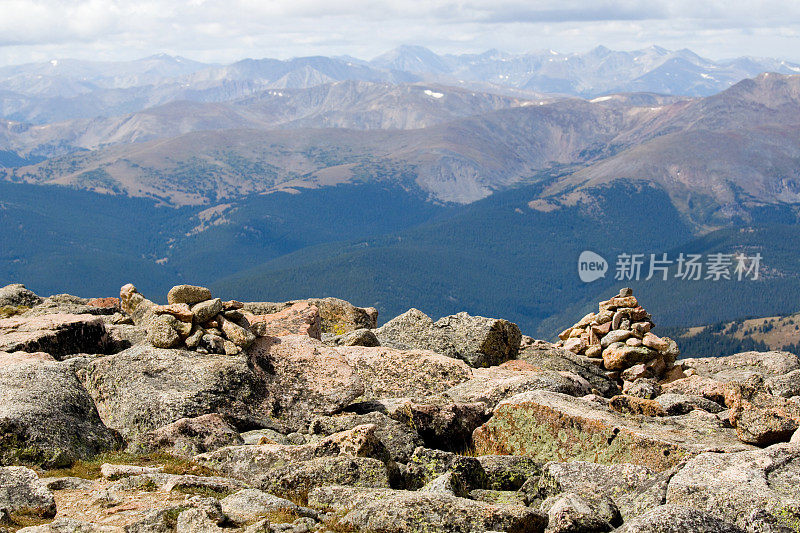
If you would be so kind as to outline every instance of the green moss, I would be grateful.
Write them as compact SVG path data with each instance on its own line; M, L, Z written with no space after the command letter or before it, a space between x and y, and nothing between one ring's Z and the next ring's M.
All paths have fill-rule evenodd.
M69 467L54 469L39 470L41 477L78 477L86 479L97 479L101 477L101 467L103 463L120 464L125 464L150 467L155 466L164 466L164 473L181 475L186 474L205 476L211 476L218 475L218 472L205 466L199 464L185 458L161 452L145 454L133 454L120 451L101 453L91 459L74 461Z
M158 486L152 479L148 479L142 483L138 488L139 490L147 492L154 492L158 490Z
M189 507L180 506L180 507L171 508L164 511L162 516L165 524L168 528L173 529L177 527L178 518L181 513L185 510L189 509Z
M782 506L776 509L775 516L779 519L781 523L789 527L796 532L800 532L800 509L794 505L789 505L787 506Z
M52 521L52 518L47 518L42 516L36 512L25 510L16 510L9 513L6 519L0 519L0 528L6 528L13 532L26 527L36 526L48 523Z
M0 306L0 318L7 318L24 313L30 309L30 307L24 306Z
M556 415L545 410L513 409L495 415L484 428L484 434L477 441L478 454L500 453L529 456L541 462L554 461L585 461L604 464L633 463L642 464L659 471L671 467L687 454L677 446L641 438L633 434L590 422L582 423L571 418Z

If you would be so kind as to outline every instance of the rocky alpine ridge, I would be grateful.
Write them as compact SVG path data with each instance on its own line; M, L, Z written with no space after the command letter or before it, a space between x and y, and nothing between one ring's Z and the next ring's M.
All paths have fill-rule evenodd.
M751 352L722 357L680 360L674 342L656 337L650 317L626 288L564 333L557 344L526 337L509 321L460 313L434 321L415 308L377 328L377 311L332 298L279 302L225 302L202 287L183 285L171 289L163 305L149 300L131 285L122 286L119 298L40 297L19 284L0 289L0 530L30 533L93 532L561 532L800 532L800 358L788 352Z

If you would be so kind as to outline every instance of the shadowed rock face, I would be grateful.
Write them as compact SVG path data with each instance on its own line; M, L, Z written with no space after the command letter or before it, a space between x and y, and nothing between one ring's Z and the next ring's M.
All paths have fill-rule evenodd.
M60 360L74 354L85 353L106 353L113 347L103 320L98 316L57 313L31 317L14 317L0 320L0 351L45 352Z
M692 413L679 417L652 417L624 415L610 411L601 405L582 399L545 391L534 391L517 395L499 404L490 420L474 432L473 439L477 450L481 453L517 454L529 456L542 461L582 460L608 464L623 462L637 463L659 471L677 464L684 458L709 450L735 451L749 449L748 445L740 443L733 429L724 428L718 420Z
M64 363L31 359L0 366L0 464L33 463L49 466L64 466L79 458L87 458L103 451L118 447L121 443L117 434L106 427L101 420L91 398L86 392L71 367Z

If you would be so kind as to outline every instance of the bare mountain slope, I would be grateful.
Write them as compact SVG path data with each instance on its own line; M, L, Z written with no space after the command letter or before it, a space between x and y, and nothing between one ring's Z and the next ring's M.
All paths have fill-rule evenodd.
M667 191L683 212L692 213L692 219L699 224L718 224L734 217L748 218L748 209L759 205L800 203L800 175L796 172L800 161L800 77L765 74L752 80L746 80L715 96L670 105L622 135L616 140L630 148L586 168L550 187L548 194L557 195L575 187L590 188L616 180L645 180L657 183Z
M605 146L627 123L625 111L576 100L502 110L415 130L370 132L341 129L299 129L267 131L241 129L195 132L168 139L116 146L54 158L37 165L6 171L9 179L37 183L54 183L110 192L122 192L134 196L156 196L174 203L202 203L215 199L268 190L278 186L318 186L326 180L338 181L399 179L416 184L437 200L464 203L474 201L556 165L568 165L594 158L594 147ZM321 183L319 172L328 168Z

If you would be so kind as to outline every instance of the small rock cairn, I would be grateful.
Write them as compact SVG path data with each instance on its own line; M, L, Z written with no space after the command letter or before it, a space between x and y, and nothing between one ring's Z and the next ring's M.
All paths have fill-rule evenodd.
M235 355L250 346L257 337L250 329L250 324L242 311L243 303L236 301L223 301L218 298L213 298L210 290L204 287L188 285L178 285L169 290L167 297L168 305L158 305L146 299L130 284L121 288L120 299L122 307L134 316L134 322L143 324L147 331L147 341L154 346L160 348L185 348L206 354L216 354Z
M669 338L661 338L651 332L654 324L649 313L639 305L630 288L623 288L618 295L599 303L599 312L589 313L573 326L559 334L560 341L556 344L576 354L586 356L593 363L606 370L609 378L631 382L641 378L658 379L672 369L679 352L677 344Z

